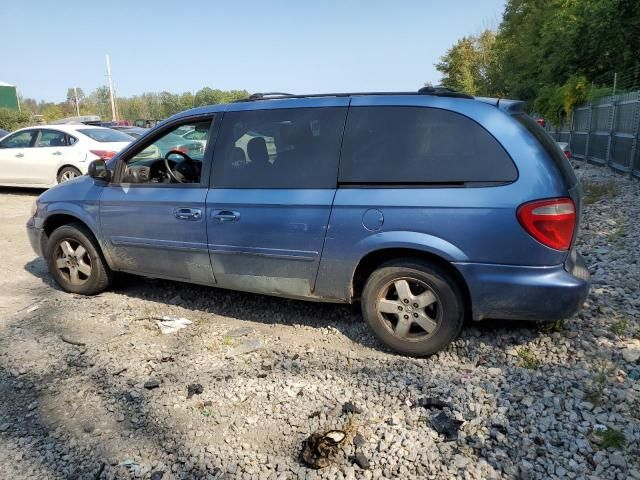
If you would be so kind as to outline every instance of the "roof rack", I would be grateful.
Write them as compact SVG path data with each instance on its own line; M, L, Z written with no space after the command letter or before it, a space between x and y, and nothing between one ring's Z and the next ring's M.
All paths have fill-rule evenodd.
M279 92L255 93L244 99L236 100L236 102L244 102L261 100L282 99L308 98L327 97L343 97L373 95L429 95L441 97L447 97L473 99L473 96L444 87L436 87L426 86L415 92L357 92L335 93L307 94L292 94Z

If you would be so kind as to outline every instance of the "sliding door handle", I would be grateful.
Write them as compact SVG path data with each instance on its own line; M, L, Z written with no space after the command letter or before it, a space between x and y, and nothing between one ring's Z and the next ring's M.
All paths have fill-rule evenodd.
M174 211L174 215L176 219L183 220L190 220L194 221L202 219L202 213L201 209L193 208L175 208Z
M238 221L240 217L240 213L238 212L224 210L222 211L218 211L214 213L213 218L216 222L221 223L227 223L231 222Z

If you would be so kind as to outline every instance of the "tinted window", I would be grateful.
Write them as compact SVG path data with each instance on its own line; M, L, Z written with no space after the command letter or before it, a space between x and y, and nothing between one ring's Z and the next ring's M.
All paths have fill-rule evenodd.
M40 133L35 143L35 147L58 147L67 146L67 136L62 132L57 131L53 130L40 130Z
M528 115L523 113L512 116L520 123L536 138L559 169L565 180L569 186L573 186L578 182L570 163L561 150L554 139L532 118Z
M357 184L370 183L412 184L419 183L504 182L509 182L517 179L517 170L502 146L482 127L467 117L450 111L420 107L352 107L349 112L342 152L340 168L340 182Z
M220 134L216 144L214 159L213 182L216 187L237 188L335 188L336 184L339 150L347 108L331 107L228 112L224 116Z
M77 131L96 141L101 142L131 142L134 138L124 133L118 131L105 128L88 128L86 129L80 129Z
M28 130L15 133L5 138L0 145L3 148L27 148L31 146L35 136L38 130Z

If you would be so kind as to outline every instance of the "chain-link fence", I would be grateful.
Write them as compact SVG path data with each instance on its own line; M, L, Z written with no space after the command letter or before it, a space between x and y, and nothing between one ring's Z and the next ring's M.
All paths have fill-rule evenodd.
M606 165L620 172L630 173L640 179L640 91L599 98L586 105L575 108L568 128L557 128L547 124L547 130L557 141L569 143L572 154L574 158L597 164Z

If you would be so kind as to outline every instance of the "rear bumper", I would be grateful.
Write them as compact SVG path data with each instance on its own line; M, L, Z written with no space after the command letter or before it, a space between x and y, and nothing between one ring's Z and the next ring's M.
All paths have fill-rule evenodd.
M573 249L564 265L548 267L530 267L488 264L458 263L454 264L463 276L469 289L474 320L481 320L485 318L545 321L567 318L579 311L587 296L590 286L590 276L583 258Z
M32 248L35 253L40 257L44 257L44 247L43 243L46 239L46 235L42 229L35 226L35 220L32 216L29 220L26 225L27 235Z

